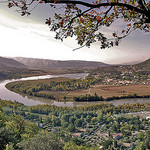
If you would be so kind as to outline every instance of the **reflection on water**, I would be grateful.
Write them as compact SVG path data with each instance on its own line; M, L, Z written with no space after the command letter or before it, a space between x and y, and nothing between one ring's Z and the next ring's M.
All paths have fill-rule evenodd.
M90 104L97 104L102 102L71 102L60 102L52 100L50 100L42 98L38 98L31 96L21 95L14 92L8 90L5 86L7 83L17 81L28 80L32 80L45 79L59 77L66 77L76 79L84 78L89 74L87 73L78 73L74 74L67 74L55 75L51 75L37 76L24 78L0 81L0 98L3 100L7 100L16 101L24 104L25 105L29 106L41 104L48 104L65 107L73 107L74 105L78 106ZM135 99L130 99L114 100L110 102L103 102L106 103L112 103L116 106L121 105L128 103L133 103L131 104L140 103L150 103L150 99L146 99L139 98Z
M41 104L47 104L45 103L52 104L56 104L57 102L52 101L54 100L49 100L42 98L38 98L30 96L22 95L19 94L11 91L6 88L5 85L8 83L16 81L29 80L33 80L44 79L60 77L66 77L75 79L84 78L89 74L87 73L78 73L74 74L69 74L53 75L49 75L39 76L29 77L25 78L17 79L8 80L0 81L0 98L3 100L7 100L16 101L24 104L29 106ZM59 105L59 102L58 103Z

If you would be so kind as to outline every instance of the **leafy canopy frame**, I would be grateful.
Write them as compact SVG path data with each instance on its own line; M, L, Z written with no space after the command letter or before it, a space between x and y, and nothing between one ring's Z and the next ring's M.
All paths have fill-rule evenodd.
M99 41L101 49L112 47L115 45L118 46L120 40L128 36L132 32L137 29L143 30L145 33L150 31L150 0L96 0L92 3L81 0L7 0L9 8L15 6L19 8L17 11L23 16L26 15L30 15L33 10L40 4L49 4L54 13L54 18L49 17L45 23L50 26L50 30L56 32L55 38L63 41L64 38L71 37L75 36L77 41L80 46L80 48L85 46L90 47L91 43ZM102 32L101 27L105 26L106 27L110 27L110 25L118 19L123 19L126 25L125 29L121 29L121 31L117 32L112 31L112 37L110 38L106 37ZM56 9L63 9L63 13L57 13Z

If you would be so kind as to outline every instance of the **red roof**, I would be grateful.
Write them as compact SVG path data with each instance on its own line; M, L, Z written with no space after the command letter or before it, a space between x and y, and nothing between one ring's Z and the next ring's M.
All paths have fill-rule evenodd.
M75 136L79 136L83 133L74 133L71 135Z

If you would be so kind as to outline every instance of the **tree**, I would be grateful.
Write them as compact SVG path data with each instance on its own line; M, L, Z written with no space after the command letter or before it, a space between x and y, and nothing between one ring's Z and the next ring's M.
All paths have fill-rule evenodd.
M92 125L93 124L97 124L98 120L97 117L93 117L91 120Z
M69 119L69 123L71 124L75 124L74 123L76 119L75 117L71 116Z
M117 148L118 144L117 146L117 141L115 139L114 143L114 147Z
M75 122L75 126L77 127L81 127L83 123L81 119L77 119Z
M67 128L69 124L68 122L63 122L62 125L63 128Z
M89 124L91 122L91 118L93 118L89 115L87 115L86 120Z
M20 145L23 149L24 150L62 150L62 145L63 147L62 143L51 134L47 132L43 132L43 131L39 133L32 138L31 139L31 140L26 141L22 141L22 143L20 143Z
M144 133L143 132L139 132L138 135L138 139L140 139L142 141L144 137Z
M75 132L76 129L74 125L73 124L69 124L68 129L70 132Z
M54 16L47 19L45 23L49 25L51 31L57 32L55 38L63 41L64 38L71 37L75 36L78 43L81 47L85 46L89 47L93 43L99 41L101 49L114 46L115 44L117 47L121 39L126 37L133 31L137 29L144 30L142 31L149 32L150 30L150 1L146 0L93 0L93 2L86 1L82 0L29 0L25 1L21 0L8 0L8 7L16 6L18 8L18 12L20 12L22 16L26 15L30 15L32 11L36 6L44 3L50 5L54 12ZM102 32L101 27L110 27L117 19L123 22L125 26L124 28L120 29L120 31L113 31L111 37L106 37ZM58 7L60 11L57 13Z
M109 146L112 145L112 141L113 140L110 139L106 140L103 142L102 143L104 149L108 149Z
M133 150L143 150L143 142L138 142L136 145L135 149Z
M65 150L99 150L99 147L94 146L90 147L83 146L81 145L77 145L72 141L70 142L65 143L64 147L62 148Z

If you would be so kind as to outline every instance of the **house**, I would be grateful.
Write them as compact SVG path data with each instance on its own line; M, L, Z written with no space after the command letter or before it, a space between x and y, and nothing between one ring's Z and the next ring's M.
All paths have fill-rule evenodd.
M114 139L118 140L122 138L123 134L121 133L114 133L112 134L113 138Z
M140 132L136 131L133 133L134 134L132 135L137 137L139 133Z
M78 129L79 132L87 132L87 130L85 129Z
M57 132L57 130L53 129L51 129L50 132L54 134L58 133Z
M141 130L139 131L145 133L145 130Z
M127 148L129 148L133 146L133 143L123 143L123 147L124 146Z
M72 136L76 136L81 137L82 133L72 133Z

